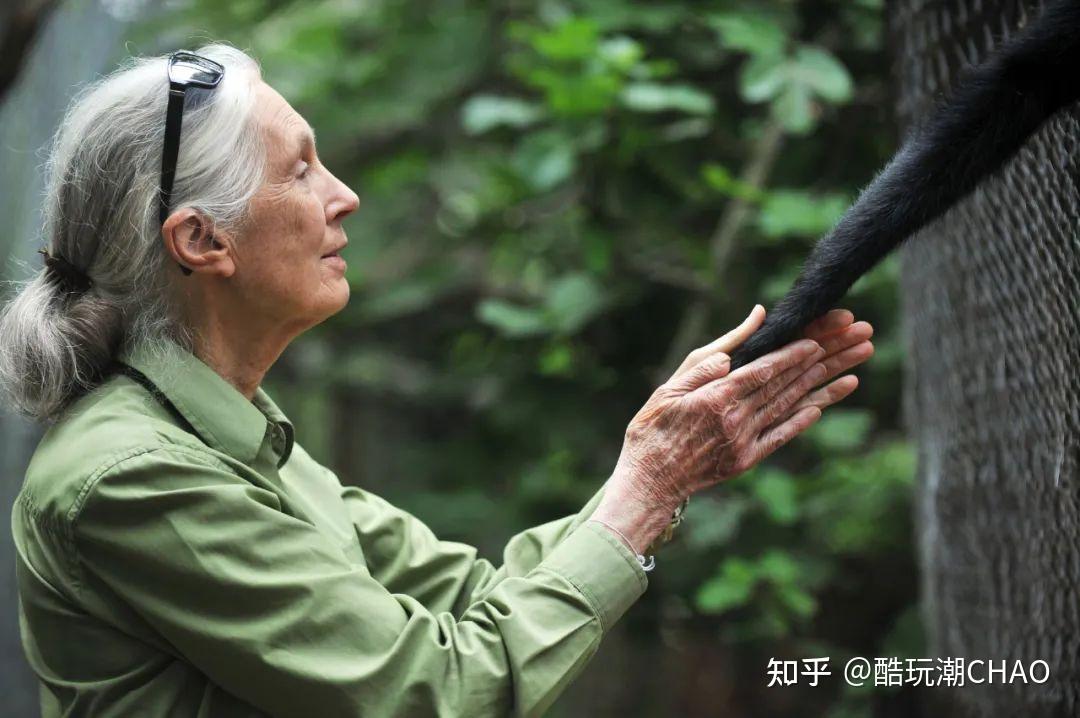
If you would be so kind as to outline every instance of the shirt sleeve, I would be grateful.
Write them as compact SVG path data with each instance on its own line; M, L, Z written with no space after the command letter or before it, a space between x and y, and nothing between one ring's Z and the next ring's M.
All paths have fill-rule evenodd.
M283 511L281 497L191 450L168 448L129 458L88 483L69 518L81 589L109 590L121 598L188 661L223 688L272 716L532 716L541 714L583 668L606 631L647 588L646 576L627 548L600 526L587 522L570 531L554 549L523 575L507 577L458 617L446 611L432 612L410 595L390 591L316 527Z
M438 539L428 526L415 516L358 487L342 486L341 494L363 550L372 577L392 592L410 595L432 611L448 611L459 617L472 603L484 599L504 578L524 576L533 569L594 512L603 495L604 487L600 488L579 512L523 531L513 536L502 551L502 564L497 567L485 558L478 557L476 548L464 543ZM627 548L625 554L633 559L633 555Z

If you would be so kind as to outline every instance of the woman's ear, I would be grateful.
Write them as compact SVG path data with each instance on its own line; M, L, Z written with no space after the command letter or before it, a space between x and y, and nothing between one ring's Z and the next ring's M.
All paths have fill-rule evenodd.
M203 214L191 208L181 208L168 217L162 228L162 236L166 250L177 262L193 271L213 273L222 276L229 276L236 270L227 233L216 232L212 222Z

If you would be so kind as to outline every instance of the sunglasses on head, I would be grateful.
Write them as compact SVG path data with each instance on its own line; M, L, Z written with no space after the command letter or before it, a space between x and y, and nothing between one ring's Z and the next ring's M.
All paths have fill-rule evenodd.
M168 215L178 156L185 97L189 88L213 89L220 83L224 73L224 66L217 62L188 51L177 51L171 55L168 63L169 97L165 128L159 200L159 223L163 225ZM185 275L190 275L193 271L180 264Z

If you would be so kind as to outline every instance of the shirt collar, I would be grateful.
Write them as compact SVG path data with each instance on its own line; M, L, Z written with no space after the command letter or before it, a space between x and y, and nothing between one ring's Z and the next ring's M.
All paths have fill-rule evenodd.
M125 348L119 353L118 360L142 374L176 409L193 428L207 445L249 465L253 463L264 441L269 440L279 468L288 460L294 441L294 426L262 388L258 386L251 402L215 371L193 354L172 341L164 340L159 342L144 341Z

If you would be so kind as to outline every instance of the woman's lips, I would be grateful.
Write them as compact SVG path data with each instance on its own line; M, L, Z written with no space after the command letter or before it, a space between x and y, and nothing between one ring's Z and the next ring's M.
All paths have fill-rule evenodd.
M332 254L322 256L321 260L334 267L344 272L347 265L344 259L336 253L330 253Z

